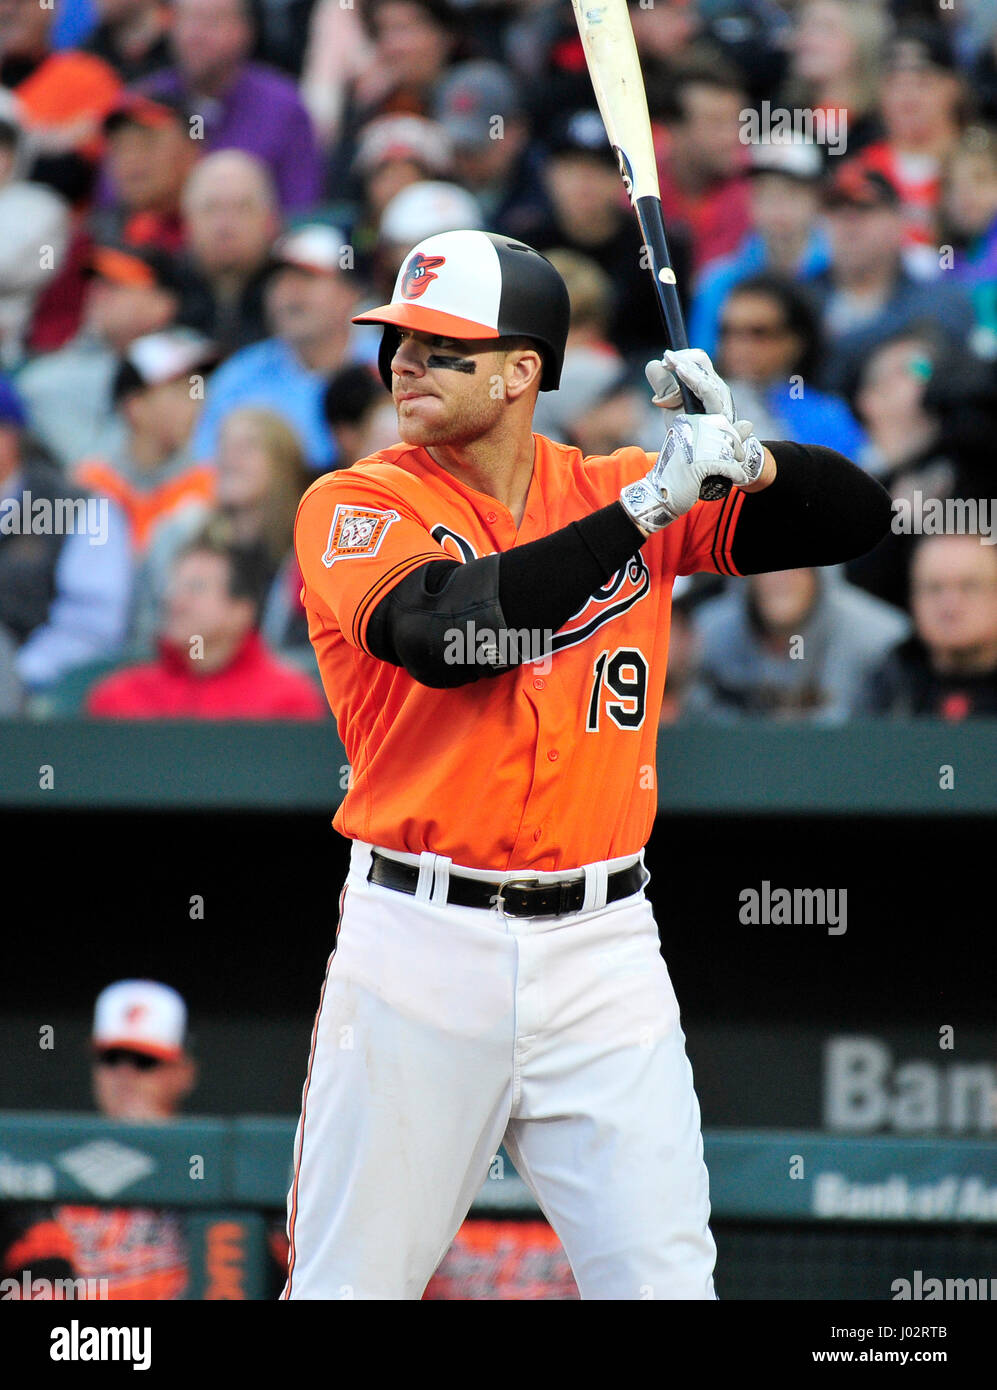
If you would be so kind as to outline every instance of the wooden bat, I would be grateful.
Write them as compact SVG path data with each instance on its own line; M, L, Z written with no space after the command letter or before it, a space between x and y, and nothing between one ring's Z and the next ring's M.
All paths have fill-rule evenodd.
M675 351L689 346L665 232L646 93L626 0L571 0L597 103L646 247L668 347ZM699 493L701 500L718 500L726 496L731 486L730 479L714 476L704 479ZM687 413L703 413L703 404L680 382L683 407Z

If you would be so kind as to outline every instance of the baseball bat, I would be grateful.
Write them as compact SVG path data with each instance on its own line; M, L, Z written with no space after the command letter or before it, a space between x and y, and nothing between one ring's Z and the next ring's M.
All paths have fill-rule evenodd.
M689 345L666 237L646 93L626 0L571 0L597 103L646 247L668 348L679 351ZM705 478L700 489L700 499L712 501L726 497L732 483L721 475ZM685 413L703 413L703 404L680 382Z

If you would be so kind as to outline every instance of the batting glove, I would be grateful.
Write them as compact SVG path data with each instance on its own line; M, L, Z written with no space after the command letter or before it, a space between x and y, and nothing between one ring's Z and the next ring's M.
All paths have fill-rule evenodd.
M679 383L683 383L702 401L706 413L724 416L732 425L735 421L735 408L730 388L715 370L707 353L699 349L690 348L676 351L667 351L661 359L646 363L645 374L653 392L652 404L668 410L681 410L683 405Z
M623 488L619 500L635 522L646 532L658 531L689 511L697 502L703 480L711 475L721 475L740 487L756 482L764 466L764 447L753 433L753 424L748 421L729 422L723 414L688 416L680 413L669 430L656 462L645 478Z

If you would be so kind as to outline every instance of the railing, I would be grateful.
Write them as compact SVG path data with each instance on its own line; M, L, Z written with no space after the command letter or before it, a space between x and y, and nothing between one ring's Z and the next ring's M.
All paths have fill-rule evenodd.
M980 815L997 811L997 720L966 723L868 721L829 729L776 726L753 721L734 726L672 726L661 730L657 756L659 812L691 814L769 814ZM342 798L349 766L332 720L322 724L227 722L0 721L0 806L42 810L58 808L180 810L200 809L299 810L332 813Z

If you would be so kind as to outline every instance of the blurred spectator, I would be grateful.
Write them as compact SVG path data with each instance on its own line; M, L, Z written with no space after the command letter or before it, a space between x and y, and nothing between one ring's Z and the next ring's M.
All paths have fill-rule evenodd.
M342 467L348 467L378 451L398 443L397 417L392 398L386 392L380 377L368 367L357 364L342 368L329 379L323 398L323 409L326 422L335 440Z
M716 335L721 307L732 287L749 276L768 269L804 282L827 268L829 257L827 238L820 220L823 165L816 147L801 141L772 141L751 146L749 169L752 230L733 254L707 264L696 283L689 323L689 340L712 356L716 350Z
M860 460L879 474L897 509L907 505L921 507L951 498L986 500L995 496L993 455L990 443L997 428L997 386L994 368L954 349L943 333L924 323L884 342L865 362L856 399L859 412L869 432L871 448ZM871 552L848 563L847 577L870 592L895 604L908 606L908 570L917 538L896 526Z
M639 53L643 62L657 62L672 65L688 56L688 48L701 36L702 20L699 11L701 7L686 0L660 0L651 7L636 0L628 0L632 28Z
M88 696L87 711L91 716L112 718L319 719L329 714L326 703L313 681L302 672L281 663L269 652L257 630L264 588L260 552L229 545L207 535L195 539L176 556L170 578L159 641L159 657L155 662L124 669L100 680Z
M670 9L694 11L698 14L701 26L693 44L696 50L715 49L742 74L753 106L778 92L786 74L788 63L788 40L792 22L788 11L797 7L770 3L772 0L671 0ZM651 15L660 7L655 3L641 10L641 0L628 0L632 15ZM643 43L640 34L641 19L637 17L638 47ZM662 43L667 43L667 36L662 34ZM668 49L664 49L663 57L667 59ZM676 61L682 62L681 50Z
M322 472L338 463L334 445L324 425L321 402L327 376L356 357L361 339L351 332L350 318L359 296L354 272L344 267L344 251L349 251L340 230L312 223L279 239L272 252L272 270L264 291L266 316L274 336L236 352L214 375L194 438L194 455L210 459L217 453L219 428L226 415L237 406L252 405L276 410L293 426L302 442L310 469Z
M738 73L718 59L704 58L674 73L672 88L672 106L667 115L667 144L659 165L662 207L670 239L676 226L685 226L690 238L694 272L716 258L735 252L750 226L749 187L745 172L748 161L747 149L741 142L740 116L747 99Z
M423 117L400 115L389 115L370 122L361 133L353 168L354 176L360 181L359 211L352 225L350 237L361 270L367 270L376 247L380 222L386 207L404 189L418 182L447 177L452 173L453 151L449 137L443 127Z
M845 402L814 387L822 353L822 334L816 309L804 290L782 276L770 273L747 278L732 290L723 307L719 329L720 370L733 389L739 415L753 420L762 438L787 439L804 444L822 444L854 458L865 444L862 431ZM757 420L760 405L764 420Z
M343 6L339 0L318 0L311 14L300 86L301 95L309 112L320 143L326 148L334 147L338 134L347 90L371 61L371 43L357 7Z
M855 154L880 132L876 112L879 97L881 52L890 29L890 18L884 5L868 0L810 0L799 7L794 25L786 39L791 63L781 98L787 107L845 114L848 153Z
M904 717L929 716L955 721L971 717L997 717L997 545L971 534L941 534L922 537L916 548L912 564L911 603L916 633L892 651L873 673L856 705L857 712Z
M133 85L170 62L171 55L168 40L170 17L169 5L162 0L94 0L99 22L80 46L84 51L97 56L113 67L126 85Z
M0 718L9 718L19 713L23 705L24 693L16 668L17 643L5 626L0 625Z
M458 185L439 181L424 181L407 186L390 201L381 218L372 266L373 302L382 303L390 299L397 273L413 245L431 235L458 229L481 229L484 225L479 206L473 196Z
M691 592L687 592L673 597L671 609L665 690L658 724L665 726L703 715L705 702L698 681L701 657L701 642L693 618L694 605Z
M215 345L190 329L173 328L135 340L124 353L112 386L112 399L127 429L121 447L109 456L83 459L74 472L77 482L114 501L127 516L133 546L140 556L145 550L155 527L181 509L214 498L215 474L211 462L200 462L190 449L190 437L203 397L203 378L216 359Z
M114 452L124 440L124 427L113 406L111 392L120 357L136 338L165 329L175 318L180 298L177 279L171 258L151 248L126 247L109 243L92 247L89 259L89 278L83 325L78 335L63 348L30 361L18 375L18 388L26 403L32 433L63 467L71 468L84 456Z
M84 201L91 193L100 146L100 124L116 98L121 84L113 69L97 57L76 51L52 52L49 41L54 10L33 0L0 0L0 86L16 94L24 127L30 132L33 161L28 175L55 188L74 204Z
M360 133L354 165L355 171L362 181L364 206L375 225L391 199L404 188L418 181L449 176L453 167L453 147L447 131L438 123L419 116L389 115L370 122Z
M23 133L15 121L0 114L0 365L11 368L24 356L25 341L40 293L53 276L53 270L62 265L69 242L69 209L64 199L50 189L23 178L25 161Z
M284 210L307 209L320 197L321 181L319 155L311 123L293 82L282 74L248 60L254 38L249 0L176 0L170 37L175 66L151 77L146 87L151 96L181 98L191 112L203 117L205 151L236 147L256 156L269 167Z
M0 376L0 626L19 645L15 661L17 680L28 690L41 690L74 667L117 656L124 641L131 587L131 564L125 522L117 508L102 507L39 455L25 433L26 416L22 402L7 381Z
M967 98L949 41L937 24L921 24L902 28L886 49L880 99L885 138L866 147L858 158L861 167L881 172L897 189L903 202L904 242L909 269L923 278L934 279L939 274L937 216L944 162L955 146L965 119Z
M530 244L542 251L556 247L579 251L598 263L613 284L613 312L609 336L614 346L624 355L642 359L661 354L662 330L653 292L648 294L648 270L642 263L643 240L623 195L615 159L597 110L580 110L560 120L548 137L550 152L543 175L550 208L547 219L534 230ZM686 249L679 230L674 236L669 226L669 244L679 284L688 284Z
M114 238L137 245L153 245L173 255L184 245L184 228L180 200L186 180L202 149L190 135L188 112L183 103L171 97L155 100L136 93L125 93L102 124L107 143L106 165L116 200L92 216L92 227L96 238Z
M99 1112L112 1121L164 1125L177 1117L197 1081L197 1066L186 1047L187 1009L182 997L169 986L150 980L120 980L104 989L96 1000L92 1038L91 1073L94 1099ZM183 1298L188 1278L188 1255L182 1213L154 1208L63 1205L57 1211L59 1224L73 1241L79 1274L88 1279L107 1280L106 1297L111 1300L173 1300Z
M939 421L924 408L925 388L938 364L946 356L942 340L927 328L908 330L886 341L868 355L863 365L856 397L856 408L868 435L868 445L858 459L889 488L896 478L910 471L932 453L939 439Z
M308 648L307 620L300 601L301 579L293 553L293 528L298 503L308 483L301 446L293 430L280 416L265 410L248 408L233 410L222 423L216 464L217 476L214 506L195 504L157 528L138 581L133 624L133 650L141 652L152 650L171 569L178 552L211 523L212 534L244 548L257 547L264 597L260 627L264 638L274 649ZM379 397L385 398L384 386L377 381ZM367 375L372 376L366 368L349 368Z
M182 207L186 229L186 254L180 261L182 296L179 316L181 321L211 337L223 357L266 336L264 297L270 250L280 225L276 194L267 167L252 156L236 150L225 150L206 156L191 173L184 190Z
M371 44L368 62L349 84L345 96L339 139L333 158L330 187L336 188L345 181L361 128L376 116L397 113L432 116L434 89L450 62L460 55L460 20L449 0L365 0L361 15Z
M634 385L631 373L619 354L588 346L577 346L566 349L559 388L539 396L534 416L534 430L558 441L573 444L585 455L607 455L626 445L639 444L657 453L668 425L663 425L660 412L649 404L647 386L641 390Z
M705 600L695 611L693 619L702 650L698 705L705 715L725 722L756 714L821 723L842 722L867 676L893 644L902 639L910 629L906 615L843 581L834 569L799 569L752 576L717 598Z
M953 246L955 253L954 276L966 286L973 300L976 324L972 343L981 356L997 358L997 130L978 126L968 128L950 157L943 182L941 235L944 243Z
M919 283L904 269L901 256L904 226L898 191L888 179L876 171L865 171L851 161L834 177L825 196L831 245L831 267L813 279L830 345L820 380L826 389L848 395L853 392L865 356L887 337L923 319L947 330L959 343L965 342L972 328L972 306L963 288L951 282Z
M564 279L569 294L570 320L567 342L568 347L590 346L615 355L615 350L607 338L613 308L612 297L613 289L611 280L594 260L578 252L555 248L547 252L547 257Z
M435 113L453 142L458 180L477 197L488 229L528 240L546 211L540 151L530 140L529 124L518 89L509 71L498 63L479 61L455 65L439 85Z

